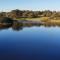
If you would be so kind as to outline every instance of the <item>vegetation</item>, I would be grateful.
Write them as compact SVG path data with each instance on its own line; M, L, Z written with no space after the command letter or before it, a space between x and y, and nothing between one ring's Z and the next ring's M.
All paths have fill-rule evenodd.
M59 23L60 21L60 12L58 11L52 11L48 10L42 11L33 11L25 10L21 10L15 9L17 10L13 10L9 12L0 12L0 18L6 17L11 18L15 20L27 20L36 21L49 22L57 22L57 19Z

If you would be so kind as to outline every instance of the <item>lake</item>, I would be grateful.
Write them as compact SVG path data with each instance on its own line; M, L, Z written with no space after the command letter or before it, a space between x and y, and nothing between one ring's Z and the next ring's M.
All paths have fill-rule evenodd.
M60 27L54 26L56 27L50 26L52 27L38 26L28 26L30 27L25 26L23 27L17 27L11 28L13 27L5 28L7 27L0 28L0 60L60 60Z

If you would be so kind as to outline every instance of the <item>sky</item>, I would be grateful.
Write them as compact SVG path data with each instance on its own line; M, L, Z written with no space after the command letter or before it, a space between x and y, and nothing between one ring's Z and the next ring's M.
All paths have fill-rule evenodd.
M0 0L0 11L8 11L16 9L25 10L59 10L60 12L60 0Z

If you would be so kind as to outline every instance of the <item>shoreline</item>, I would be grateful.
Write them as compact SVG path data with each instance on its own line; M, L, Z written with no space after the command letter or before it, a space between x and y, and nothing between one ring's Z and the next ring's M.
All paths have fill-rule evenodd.
M16 25L16 23L19 24L21 23L26 24L34 24L47 25L56 25L60 26L60 20L52 19L46 17L36 18L23 18L13 19L5 17L6 18L2 18L0 21L0 26L1 24L4 25L9 25L15 22Z
M24 21L24 20L28 21L37 22L47 23L56 24L54 23L59 23L60 25L60 19L51 19L48 17L43 17L39 18L23 18L15 19L19 21Z

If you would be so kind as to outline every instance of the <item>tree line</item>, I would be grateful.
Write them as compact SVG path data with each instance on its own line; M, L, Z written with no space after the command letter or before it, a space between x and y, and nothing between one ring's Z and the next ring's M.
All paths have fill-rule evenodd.
M60 11L52 11L48 10L42 11L35 11L23 10L15 9L17 10L13 10L9 12L0 12L0 18L3 17L16 18L36 18L45 17L56 18L60 18Z

